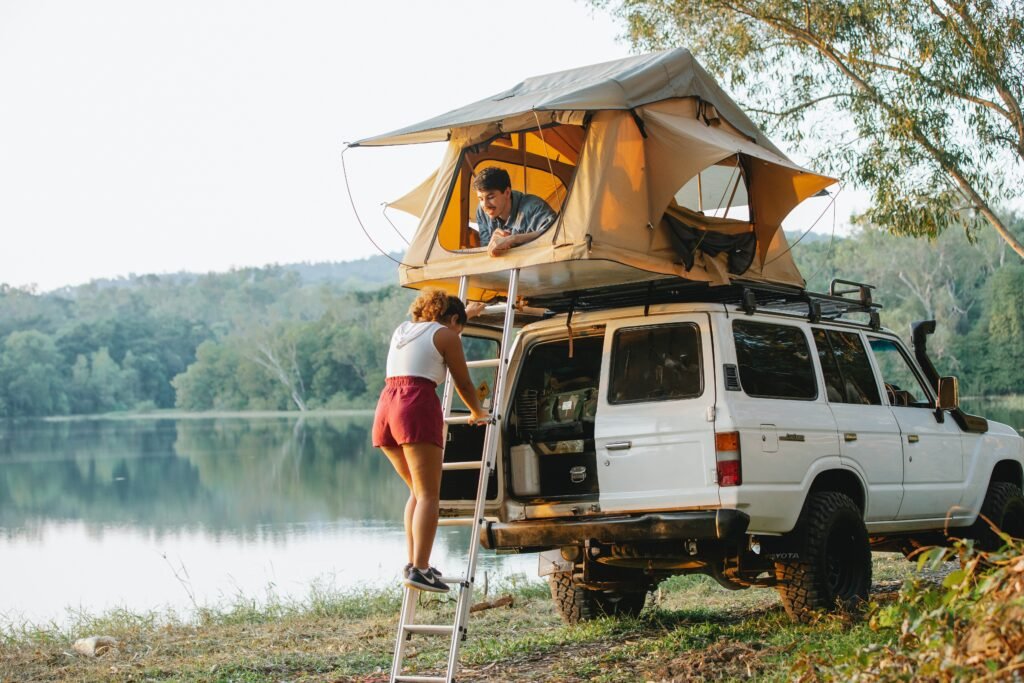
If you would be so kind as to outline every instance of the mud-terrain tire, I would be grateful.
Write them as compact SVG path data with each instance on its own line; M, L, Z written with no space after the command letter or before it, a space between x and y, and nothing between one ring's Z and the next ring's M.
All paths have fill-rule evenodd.
M872 568L869 540L860 509L847 495L836 492L818 492L810 495L793 532L798 542L799 553L798 558L775 562L777 589L787 614L795 621L809 621L817 610L851 610L866 602L871 584Z
M986 518L1005 533L1015 538L1024 538L1024 495L1016 484L996 481L990 483L977 520L963 533L964 537L974 539L977 548L987 552L996 552L1007 544L982 517Z
M645 604L647 593L646 589L637 591L606 591L586 589L573 584L571 572L555 572L549 576L549 586L553 600L563 620L569 625L573 625L606 616L619 617L635 617L641 612Z

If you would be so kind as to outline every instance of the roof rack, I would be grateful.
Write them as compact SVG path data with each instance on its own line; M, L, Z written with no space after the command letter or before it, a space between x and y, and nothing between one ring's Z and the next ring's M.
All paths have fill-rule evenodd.
M645 306L645 310L652 305L668 303L713 303L732 304L749 315L758 310L806 318L812 322L838 319L850 313L864 313L868 315L867 325L874 329L880 328L879 311L883 306L873 302L871 291L875 286L835 278L830 285L828 294L815 293L798 287L753 281L735 280L728 285L712 286L705 282L697 282L676 278L667 278L642 283L564 292L545 296L531 297L528 302L531 307L545 308L555 313L580 312L631 306Z

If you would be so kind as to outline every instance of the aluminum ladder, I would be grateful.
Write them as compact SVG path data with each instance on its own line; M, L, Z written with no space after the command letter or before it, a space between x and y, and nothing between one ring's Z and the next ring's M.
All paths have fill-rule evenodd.
M502 403L508 368L519 276L519 269L511 269L509 277L504 321L498 358L467 362L468 368L497 367L492 395L491 415L485 427L485 435L480 461L443 463L442 471L479 469L480 473L473 515L469 517L439 519L439 526L465 526L470 528L469 546L466 571L463 576L444 576L441 580L458 592L453 624L421 624L414 622L418 591L404 586L402 603L390 678L391 683L453 683L458 669L458 658L461 645L468 635L467 623L471 606L478 557L480 531L484 521L484 511L489 478L495 467L501 416L498 412ZM414 635L451 637L445 676L402 674L407 645ZM446 379L443 400L445 425L468 424L469 416L455 416L451 414L454 391L453 381L449 372ZM459 296L465 302L468 287L468 277L463 275L460 279Z

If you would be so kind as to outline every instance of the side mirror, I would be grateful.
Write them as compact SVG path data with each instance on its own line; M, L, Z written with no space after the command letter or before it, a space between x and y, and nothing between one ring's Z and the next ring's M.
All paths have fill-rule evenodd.
M938 384L938 390L937 409L942 410L956 410L959 406L958 378L951 376L939 377Z

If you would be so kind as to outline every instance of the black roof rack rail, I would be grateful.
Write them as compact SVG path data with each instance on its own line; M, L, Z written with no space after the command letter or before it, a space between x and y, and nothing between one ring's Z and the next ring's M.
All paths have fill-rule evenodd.
M871 291L876 286L853 281L836 278L834 278L829 285L829 295L835 297L840 297L847 298L846 295L851 294L857 294L859 300L863 306L870 307L872 303L872 295ZM838 289L839 284L853 287L853 289Z
M849 313L864 313L868 315L867 325L876 329L880 326L878 312L883 307L872 300L871 293L872 285L841 280L833 280L829 294L816 293L794 286L753 281L736 280L727 285L712 286L708 283L691 281L680 278L667 278L631 284L567 291L554 294L529 297L527 302L529 306L548 309L554 313L566 313L571 309L577 314L587 311L643 305L646 315L651 305L670 303L718 303L735 306L749 315L758 310L806 318L813 322L837 319ZM837 289L836 284L855 286L852 290ZM856 292L857 298L846 296Z

